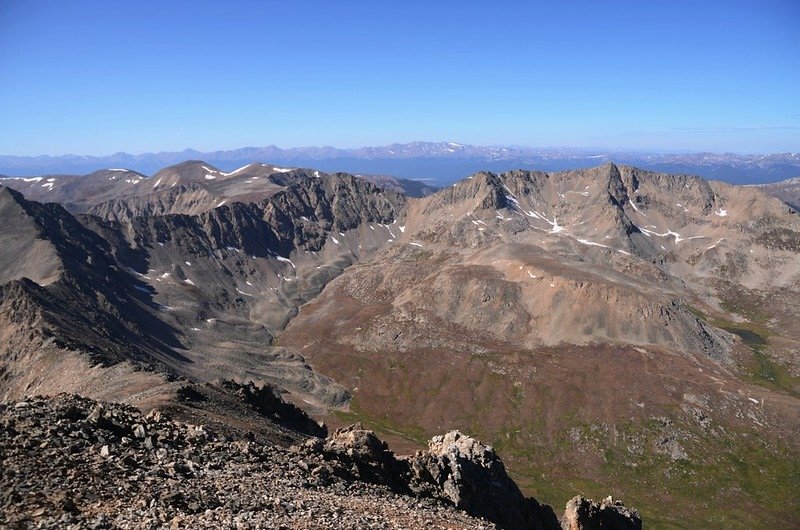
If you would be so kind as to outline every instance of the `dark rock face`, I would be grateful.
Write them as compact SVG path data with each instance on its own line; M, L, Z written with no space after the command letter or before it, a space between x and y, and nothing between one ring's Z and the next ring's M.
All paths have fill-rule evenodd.
M627 508L619 501L615 501L609 496L600 503L578 496L568 501L561 526L562 530L642 530L642 520L636 510Z
M311 178L302 180L270 198L261 205L264 220L274 232L279 251L288 253L293 249L302 247L311 250L319 250L322 246L326 232L348 230L366 222L390 223L405 213L405 197L393 191L385 191L371 183L346 174L337 174L325 179Z

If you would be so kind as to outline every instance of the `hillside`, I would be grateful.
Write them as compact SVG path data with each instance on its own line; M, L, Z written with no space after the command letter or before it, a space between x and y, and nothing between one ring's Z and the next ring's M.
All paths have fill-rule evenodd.
M800 176L786 180L769 184L760 185L759 187L765 192L782 200L795 210L800 212Z
M428 198L411 203L400 243L331 282L317 299L302 308L277 343L304 352L313 367L354 390L351 413L415 440L434 429L467 428L499 447L524 484L553 503L578 483L588 490L611 483L627 496L637 490L636 504L661 525L694 519L706 526L747 525L749 514L735 511L743 502L760 518L772 514L776 525L792 521L798 510L773 504L777 490L766 496L761 482L749 482L750 466L774 472L789 490L795 482L787 455L798 452L798 330L796 318L800 300L800 223L787 207L753 189L608 165L593 169L553 174L522 172L475 175ZM686 511L672 520L649 510L678 497ZM741 474L719 476L719 469L740 465Z

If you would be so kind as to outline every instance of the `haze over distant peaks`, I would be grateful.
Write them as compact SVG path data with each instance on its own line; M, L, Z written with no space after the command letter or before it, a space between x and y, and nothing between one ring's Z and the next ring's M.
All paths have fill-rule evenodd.
M145 153L134 155L122 152L106 156L16 156L0 155L0 175L25 176L52 174L84 174L106 168L125 168L149 175L165 167L191 159L201 159L225 171L231 171L255 160L266 160L295 167L312 167L329 172L345 171L426 180L435 185L449 184L467 174L482 170L499 172L515 169L536 169L548 171L590 167L610 161L651 170L694 175L740 184L757 184L775 182L800 175L800 153L784 153L749 155L708 153L673 154L594 150L579 148L539 148L512 146L481 146L450 142L412 142L385 146L342 149L331 147L306 147L282 149L273 145L265 147L246 147L234 150L201 152L190 149L178 152Z

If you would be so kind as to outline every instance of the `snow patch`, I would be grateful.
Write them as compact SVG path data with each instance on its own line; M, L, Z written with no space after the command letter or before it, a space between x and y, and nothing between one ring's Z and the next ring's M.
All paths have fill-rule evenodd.
M512 210L530 217L542 220L548 223L551 227L549 233L554 234L562 232L564 228L558 224L555 214L553 214L553 221L549 220L544 214L533 210L529 211L523 210L520 206L518 201L510 190L504 185L503 186L509 194L505 196L509 202Z
M424 246L423 245L419 243L413 242L408 243L413 246L420 247Z
M235 174L242 171L250 166L252 164L248 164L246 165L241 167L230 172L220 172L221 175L226 176L234 175Z
M216 179L216 175L206 174L204 178L207 180L212 180Z
M618 252L626 255L630 255L630 253L626 251L619 249L615 249L612 247L585 239L576 239L580 243L589 246L595 246L617 251Z
M633 208L636 212L644 216L645 217L647 217L648 216L639 210L639 209L631 199L629 199L629 203Z
M296 268L296 267L290 259L282 257L283 256L276 256L276 259L279 261L285 262L290 264L295 270Z
M660 233L644 228L634 225L639 231L647 236L653 235L661 237L665 237L674 236L676 244L682 241L690 240L695 239L707 238L707 236L695 236L683 237L678 233L668 229L665 233Z
M190 285L195 285L193 281L189 279L185 279L184 282Z
M609 249L612 247L609 247L609 246L591 241L583 239L577 239L578 242L585 245L592 246L596 246Z
M154 190L162 181L162 178L159 178L155 184L153 186Z
M720 208L720 209L714 212L717 216L722 217L724 217L728 215L727 210L725 209Z
M338 246L339 242L335 237L331 236L332 241L336 244L337 244Z
M380 226L382 226L387 229L392 238L396 238L395 234L392 232L388 225L383 224Z
M405 227L406 229L405 225L399 226L399 228L402 234L403 233L405 232Z
M564 227L558 225L556 217L555 218L555 214L552 222L545 218L544 220L553 226L549 232L553 234L561 232L564 230Z
M216 207L219 207L225 204L228 201L225 199L223 200L222 201L218 203Z
M286 173L292 171L294 170L290 168L284 168L274 167L273 165L273 171L280 173Z

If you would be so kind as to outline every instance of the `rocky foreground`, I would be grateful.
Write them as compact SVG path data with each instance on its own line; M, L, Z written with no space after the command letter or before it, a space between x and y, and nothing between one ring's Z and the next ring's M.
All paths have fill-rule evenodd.
M144 415L137 409L121 404L101 403L74 395L61 395L54 398L38 398L0 405L0 482L2 489L0 527L7 528L370 528L482 529L499 528L614 528L625 529L642 528L638 513L608 499L599 504L579 497L572 499L560 524L550 507L524 497L492 449L456 431L432 439L427 450L410 457L396 457L373 433L355 426L337 431L326 439L314 438L289 448L255 442L252 437L218 434L202 426L173 421L157 410Z

